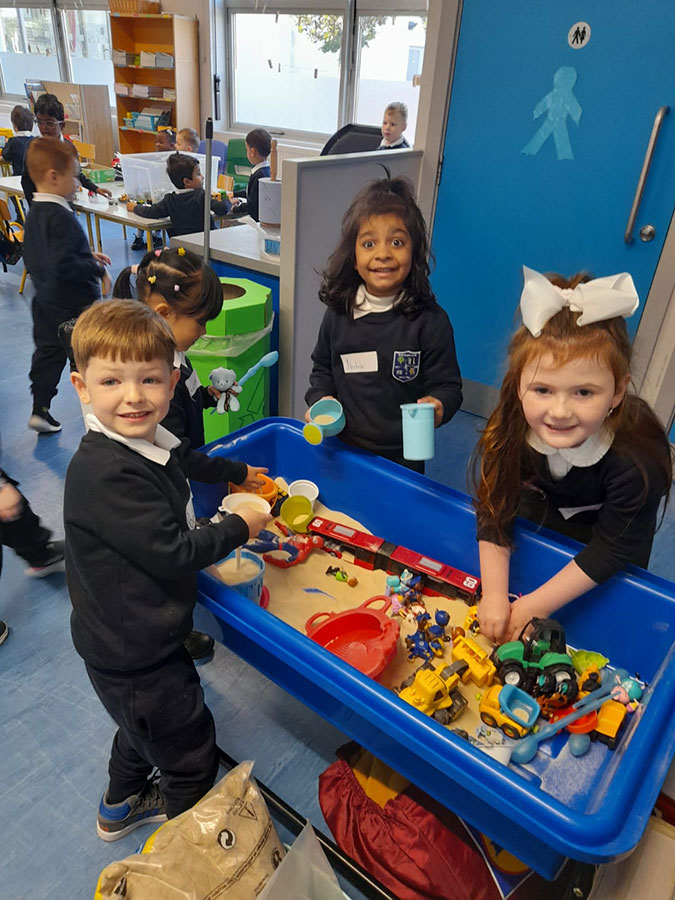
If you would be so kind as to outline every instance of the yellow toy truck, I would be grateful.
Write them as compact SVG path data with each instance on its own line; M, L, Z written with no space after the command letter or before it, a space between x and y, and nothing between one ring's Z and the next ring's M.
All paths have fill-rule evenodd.
M453 640L451 653L453 661L465 661L468 667L461 679L466 684L470 679L479 687L489 687L493 682L496 672L496 667L489 657L489 652L483 649L473 638L464 636L456 636Z
M425 714L431 716L442 725L448 725L458 717L467 705L467 701L458 688L461 678L467 667L467 663L460 660L448 665L444 662L433 660L425 663L411 676L402 683L399 694L402 699Z

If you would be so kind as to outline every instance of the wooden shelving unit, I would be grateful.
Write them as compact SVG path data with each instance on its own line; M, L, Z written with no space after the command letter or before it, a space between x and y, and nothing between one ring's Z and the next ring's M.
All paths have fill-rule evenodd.
M114 151L113 130L108 87L103 85L88 85L43 80L26 82L27 87L32 86L33 100L41 92L36 86L41 85L44 92L54 94L64 105L66 116L63 131L71 138L87 143L95 144L96 150L95 163L106 166L110 166Z
M125 117L133 112L139 112L145 107L156 107L170 110L170 125L175 128L192 127L199 131L200 108L199 99L198 23L196 19L170 14L127 15L111 13L110 21L112 49L140 55L142 51L153 53L161 52L173 55L174 63L172 68L132 65L114 65L115 83L142 84L175 90L175 100L116 95L120 153L148 152L155 150L155 132L125 126Z

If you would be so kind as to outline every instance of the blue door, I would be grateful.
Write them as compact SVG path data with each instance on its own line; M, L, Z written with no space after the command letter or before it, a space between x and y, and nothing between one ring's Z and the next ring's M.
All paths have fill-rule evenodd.
M647 5L630 0L579 0L563 3L543 3L539 0L464 0L432 242L436 263L432 281L437 296L453 321L460 365L464 378L481 384L474 396L487 396L481 385L499 385L504 357L522 284L521 265L568 275L584 269L598 276L627 270L632 274L642 301L646 298L672 216L675 193L675 110L664 112L631 243L625 243L626 225L658 110L675 105L675 10L672 0L651 0ZM644 242L639 231L651 225L654 238ZM639 318L637 312L630 325L634 334Z

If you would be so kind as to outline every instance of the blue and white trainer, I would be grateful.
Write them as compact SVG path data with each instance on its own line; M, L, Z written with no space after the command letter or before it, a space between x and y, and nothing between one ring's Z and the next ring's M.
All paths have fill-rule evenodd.
M116 804L112 804L106 801L107 791L101 799L97 817L97 833L100 838L107 842L118 840L138 827L147 824L162 822L167 820L163 798L157 783L149 780L147 787L138 794L130 796L126 800Z

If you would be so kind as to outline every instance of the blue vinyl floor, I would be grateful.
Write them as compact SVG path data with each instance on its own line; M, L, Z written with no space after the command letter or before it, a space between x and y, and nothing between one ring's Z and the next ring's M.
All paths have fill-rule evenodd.
M107 782L107 760L114 727L91 688L82 662L72 647L69 630L69 602L63 574L37 581L25 577L23 561L5 550L0 593L0 616L12 630L0 653L0 895L3 900L91 899L99 872L109 863L132 853L152 829L142 828L115 843L103 843L95 833L95 816L100 795ZM199 666L209 705L215 716L220 747L238 760L255 759L254 774L327 834L317 799L317 777L331 762L346 737L218 644L213 659ZM22 264L0 277L0 355L5 369L0 384L2 466L19 481L32 506L59 538L63 534L61 515L63 485L67 465L84 431L78 402L65 374L51 412L64 424L62 433L39 436L25 427L31 410L27 376L31 353L30 282L23 298L18 293ZM430 477L462 490L466 488L466 465L482 420L461 412L437 436L437 456L428 467ZM671 507L653 546L652 570L675 581L675 505ZM104 250L115 259L114 271L142 256L130 252L119 227L103 222ZM217 634L209 613L198 607L195 626ZM349 896L360 899L359 891L343 883Z

